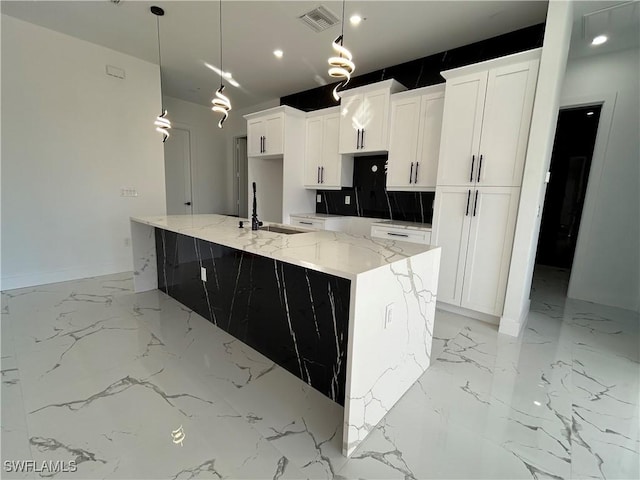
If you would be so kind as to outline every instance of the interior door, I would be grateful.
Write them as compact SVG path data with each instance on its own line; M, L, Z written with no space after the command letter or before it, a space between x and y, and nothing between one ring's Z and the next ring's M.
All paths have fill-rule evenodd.
M247 137L237 137L236 140L236 201L237 209L236 214L242 218L248 218L248 176Z
M164 144L167 214L171 215L176 214L193 214L192 195L191 162L190 135L190 131L186 129L178 128L174 126L171 130L171 135Z

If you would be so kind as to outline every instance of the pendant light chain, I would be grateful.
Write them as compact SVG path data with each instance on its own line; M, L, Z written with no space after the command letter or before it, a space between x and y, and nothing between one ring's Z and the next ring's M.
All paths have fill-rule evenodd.
M328 62L330 66L328 73L331 77L340 79L340 81L334 88L332 93L335 100L340 102L340 97L338 93L338 89L347 85L355 68L355 64L352 60L352 54L344 45L344 36L345 0L343 0L342 19L341 35L334 40L332 44L333 49L339 55L328 58Z
M229 98L222 93L225 87L223 82L223 78L225 75L223 65L223 33L222 26L223 28L222 15L222 0L219 0L219 29L220 51L220 86L218 90L216 90L215 95L211 102L213 105L212 110L217 113L221 113L223 115L218 124L218 128L223 128L223 124L228 117L228 113L231 109L231 104Z
M160 36L159 17L165 14L162 8L153 5L150 10L156 17L157 38L158 46L158 58L160 78L161 108L161 114L156 117L154 124L156 127L156 131L163 135L163 144L170 135L168 130L171 128L171 123L167 117L167 110L164 109L163 84L162 75L162 66L161 53Z
M162 68L161 54L160 37L159 17L160 16L156 15L157 29L158 52L159 67L160 73L160 77L161 99L161 105L163 112L164 110L164 104L162 92L163 92Z

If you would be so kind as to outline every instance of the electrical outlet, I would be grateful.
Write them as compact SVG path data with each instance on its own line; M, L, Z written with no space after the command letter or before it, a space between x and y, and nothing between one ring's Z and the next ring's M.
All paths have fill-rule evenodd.
M350 205L350 196L346 195L348 196L345 196L345 205Z
M201 280L204 282L208 281L207 280L207 272L205 267L201 267Z
M322 201L322 198L321 194L317 194L316 198L316 202L319 203L323 202Z
M387 305L386 305L385 309L384 320L384 327L385 329L389 327L392 324L393 320L393 316L394 304L392 303Z

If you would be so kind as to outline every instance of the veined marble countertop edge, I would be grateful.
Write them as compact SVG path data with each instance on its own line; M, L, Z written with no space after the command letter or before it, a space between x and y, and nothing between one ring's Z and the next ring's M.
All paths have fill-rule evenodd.
M290 235L261 230L252 232L249 219L213 214L201 215L173 215L131 216L129 220L229 247L318 271L351 280L356 280L358 275L378 269L439 248L437 247L361 236L332 231L319 230ZM238 221L243 221L245 225L243 229L238 228ZM275 224L266 221L264 225Z
M313 213L297 213L295 214L290 214L291 217L297 217L302 218L323 220L330 219L336 219L345 218L343 219L357 218L373 220L371 225L393 227L397 228L410 229L425 231L432 231L432 224L428 223L424 223L375 218L373 217L363 217L344 215L331 214Z

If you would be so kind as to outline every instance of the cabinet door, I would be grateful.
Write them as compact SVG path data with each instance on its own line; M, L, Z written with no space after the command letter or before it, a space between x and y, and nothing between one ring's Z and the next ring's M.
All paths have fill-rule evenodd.
M483 110L487 79L487 72L474 73L447 81L446 86L440 152L437 179L437 185L473 185L477 168Z
M344 95L341 100L341 106L340 113L341 117L340 122L339 150L340 154L356 153L360 152L359 145L359 135L365 123L363 107L363 94L358 95Z
M257 156L262 154L261 148L262 144L262 138L265 134L265 127L264 123L262 119L256 119L248 121L247 126L247 156Z
M306 120L306 133L305 156L305 186L313 188L318 187L320 180L320 169L322 162L323 140L323 117L319 116L310 118Z
M438 166L442 125L442 120L444 105L444 95L438 95L436 96L423 96L421 102L418 143L418 153L416 159L416 171L414 175L414 186L435 188Z
M461 306L477 311L498 316L502 314L514 235L519 195L519 189L512 187L479 187L472 192L471 225L464 277L463 296Z
M364 120L361 135L361 152L385 151L388 150L388 133L387 128L389 109L389 90L381 90L365 93L363 99Z
M340 128L340 115L336 113L324 116L324 131L321 149L322 153L321 174L321 181L322 188L340 188L343 184L343 180L346 180L347 186L351 186L350 179L342 179L342 165L341 156L338 152Z
M414 186L415 164L417 159L418 135L420 119L421 97L415 97L406 99L391 101L391 126L386 184L388 190L400 189Z
M455 305L460 305L462 295L465 261L469 237L469 231L471 220L471 199L472 189L464 187L439 187L436 191L433 220L432 244L442 247L438 291L438 300Z
M538 60L494 69L489 71L480 147L479 152L482 156L482 162L476 177L479 186L521 186L523 168L525 159L537 77Z
M265 127L265 138L263 144L263 153L269 155L283 154L284 140L284 114L277 114L264 119Z

